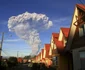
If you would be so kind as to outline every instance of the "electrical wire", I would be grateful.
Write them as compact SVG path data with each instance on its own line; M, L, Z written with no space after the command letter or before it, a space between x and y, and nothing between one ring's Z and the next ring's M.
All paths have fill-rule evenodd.
M85 0L83 0L84 4L85 6Z
M84 5L84 0L82 1L83 0L79 0L80 3Z
M1 51L4 53L8 56L11 56L5 51Z

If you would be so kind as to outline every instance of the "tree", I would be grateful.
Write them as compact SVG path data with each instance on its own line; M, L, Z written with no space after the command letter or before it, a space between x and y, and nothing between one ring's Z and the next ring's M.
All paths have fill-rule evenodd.
M16 66L18 62L16 57L10 57L8 60L8 66L11 67Z
M24 59L29 59L37 57L35 56L37 55L30 56L32 55L27 55L29 56L25 56Z
M27 56L25 56L24 59L30 59L31 57L31 55Z

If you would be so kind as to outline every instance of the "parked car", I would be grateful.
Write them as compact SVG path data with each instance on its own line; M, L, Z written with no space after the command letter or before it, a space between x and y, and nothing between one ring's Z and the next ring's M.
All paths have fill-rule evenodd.
M33 63L31 61L28 65L28 67L32 67L33 65Z

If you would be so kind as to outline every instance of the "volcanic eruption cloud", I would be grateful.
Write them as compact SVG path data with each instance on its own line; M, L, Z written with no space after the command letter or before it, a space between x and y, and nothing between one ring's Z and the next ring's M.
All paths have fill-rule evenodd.
M48 17L44 14L40 14L34 13L25 12L25 13L17 15L18 16L11 16L8 21L8 25L9 31L15 32L17 36L18 36L22 39L24 40L31 46L32 50L32 55L33 55L37 54L41 45L41 40L40 39L39 32L41 32L41 31L49 29L53 24L52 21L50 21Z

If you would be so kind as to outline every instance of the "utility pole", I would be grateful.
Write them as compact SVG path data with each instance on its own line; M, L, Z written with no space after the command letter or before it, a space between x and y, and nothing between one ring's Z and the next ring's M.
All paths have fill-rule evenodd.
M3 31L1 40L0 45L0 61L2 57L1 54L2 48L4 36L4 32Z

